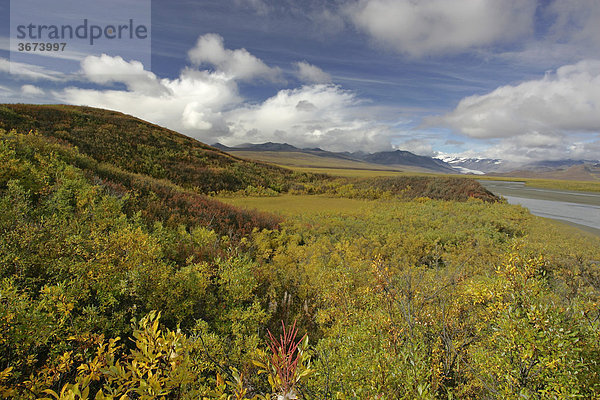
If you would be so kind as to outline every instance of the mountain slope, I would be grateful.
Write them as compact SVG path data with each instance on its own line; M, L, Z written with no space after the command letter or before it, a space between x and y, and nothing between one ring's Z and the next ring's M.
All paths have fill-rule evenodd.
M85 107L57 105L36 105L6 104L0 106L0 127L6 130L15 129L20 132L36 131L59 142L75 146L83 153L98 161L112 164L129 172L145 174L158 179L167 179L186 188L195 188L204 193L222 190L236 190L245 189L248 185L265 187L278 191L286 190L291 180L311 180L309 174L298 174L286 169L267 164L240 159L186 136L133 117L117 112Z
M567 168L545 169L540 170L538 169L531 170L527 169L520 169L501 174L499 173L491 173L488 175L495 176L518 177L524 178L541 179L568 180L573 181L600 181L600 165L596 164L584 164L580 165L574 165Z
M330 158L347 160L352 161L360 161L360 158L353 155L356 153L349 153L345 152L343 153L326 151L320 148L299 148L285 143L281 143L265 142L267 143L255 144L243 144L232 147L226 146L219 143L213 144L213 146L229 153L236 152L272 152L291 153L291 152L307 154L325 158Z
M588 160L543 160L525 164L513 162L507 160L478 158L458 157L446 155L442 155L437 157L448 164L464 173L485 174L493 176L504 176L530 178L569 180L592 181L600 179L600 161Z
M473 158L448 156L439 156L438 158L454 168L468 173L469 172L476 174L482 174L492 172L501 172L510 169L510 163L503 160L497 159Z
M435 171L445 173L458 173L451 166L440 160L425 156L420 156L407 151L395 150L396 151L381 152L367 155L363 157L363 160L372 163L387 165L398 165L411 166L425 168Z
M371 153L357 152L353 153L343 152L332 152L317 148L307 148L301 149L286 143L276 143L268 142L260 144L245 144L233 147L225 146L219 143L214 144L213 146L230 153L238 154L244 157L260 159L270 162L286 157L290 153L300 153L323 158L322 160L314 159L312 165L300 165L306 167L323 167L329 163L343 169L340 165L340 160L349 162L347 168L353 169L358 168L364 169L391 170L407 169L417 172L432 172L454 174L460 172L441 160L425 156L420 156L407 151L398 150L394 151ZM303 158L304 163L311 163L311 158ZM279 164L299 166L297 163L290 164L278 162ZM277 152L282 157L277 157Z

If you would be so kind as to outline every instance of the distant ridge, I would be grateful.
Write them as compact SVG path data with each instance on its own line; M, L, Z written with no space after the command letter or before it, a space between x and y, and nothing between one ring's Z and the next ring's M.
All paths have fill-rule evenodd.
M443 161L429 157L417 155L408 151L398 150L393 151L381 152L367 155L362 158L365 161L372 163L384 165L402 165L419 167L447 173L457 173L458 171L453 168L448 164Z
M565 180L588 181L600 181L600 163L588 163L584 164L577 164L564 168L565 167L551 169L549 168L529 170L521 169L512 171L505 173L493 173L487 174L493 176L505 176L538 179L552 179Z
M212 146L224 151L235 154L236 151L245 152L294 152L315 155L315 156L347 160L387 166L402 167L412 167L421 168L433 172L451 174L456 174L461 172L444 161L425 156L421 156L407 151L399 150L372 153L358 152L334 152L328 151L318 148L306 148L302 149L286 143L278 143L268 142L260 144L244 144L231 147L218 143L213 144Z
M226 151L243 151L241 150L248 151L303 151L295 147L286 143L279 143L267 142L262 144L254 144L248 143L239 145L234 147L230 147L217 143L212 146L221 150Z
M263 151L284 152L295 152L314 155L322 157L330 157L355 161L361 161L358 157L352 156L355 154L364 154L362 153L350 153L346 152L340 153L327 151L320 148L302 148L302 149L286 143L279 143L268 142L260 144L242 144L231 147L218 143L216 143L211 146L226 152L245 151L250 151L259 152Z
M545 172L556 170L566 170L572 167L579 166L594 168L600 168L600 160L582 160L564 159L562 160L547 160L530 163L526 165L526 169L534 171Z
M459 157L447 155L443 155L438 157L456 169L461 169L465 172L470 172L476 174L484 174L494 176L503 176L529 178L554 179L570 180L591 181L600 180L600 160L576 160L572 159L554 160L542 160L523 164L499 159Z

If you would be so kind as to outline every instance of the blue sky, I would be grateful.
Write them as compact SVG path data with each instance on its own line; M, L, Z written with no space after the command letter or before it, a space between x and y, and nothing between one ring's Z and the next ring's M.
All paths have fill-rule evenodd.
M286 142L302 147L320 147L331 150L358 150L375 151L399 148L426 155L447 154L501 158L522 162L544 159L600 158L600 27L600 3L596 0L412 0L294 1L289 0L151 1L151 48L129 43L76 47L54 57L10 58L10 1L0 0L0 102L55 103L83 104L123 111L182 132L207 143ZM62 15L76 19L101 17L85 8L78 11L70 0L53 2L13 0L21 10L33 20ZM150 0L120 1L118 8L105 6L107 21L113 12L122 17L129 15L142 19Z

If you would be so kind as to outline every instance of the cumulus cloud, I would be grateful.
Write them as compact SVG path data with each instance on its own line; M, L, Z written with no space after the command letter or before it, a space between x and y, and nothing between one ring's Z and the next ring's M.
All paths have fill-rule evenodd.
M199 37L195 47L188 51L189 60L197 66L209 64L216 68L216 70L224 73L233 78L241 80L248 80L260 78L276 82L281 80L281 71L277 68L273 68L268 66L261 60L250 53L245 49L240 49L232 50L224 48L224 39L220 35L211 33Z
M94 106L121 111L184 133L208 143L219 141L229 145L247 142L284 142L303 147L322 147L332 150L360 149L373 151L391 149L390 140L394 133L388 124L376 122L375 109L371 109L353 93L333 84L312 84L293 89L281 90L260 104L248 104L239 94L237 80L246 75L222 71L221 67L213 71L189 67L183 70L177 79L160 78L145 69L142 64L134 61L128 62L119 57L104 56L88 56L81 64L81 76L88 81L107 88L83 88L72 86L54 93L55 98L66 103ZM305 62L313 80L323 80L325 73ZM222 69L239 70L236 65ZM248 65L242 56L241 64ZM224 49L227 55L230 50Z
M26 85L21 86L21 93L26 96L37 96L42 95L46 92L40 88L36 86L30 84L26 84Z
M92 82L104 84L118 82L125 84L128 90L116 89L84 89L76 87L69 87L60 92L55 93L55 98L70 103L118 110L173 129L185 132L193 136L206 138L220 134L227 130L221 112L225 109L241 102L236 83L222 73L185 69L177 79L159 79L153 74L147 71L137 62L125 62L119 57L102 56L97 58L91 56L82 62L82 69L86 78ZM102 73L107 65L117 66L113 73L108 74Z
M420 155L433 157L437 155L437 152L433 150L432 144L426 139L409 139L398 144L394 146L395 149L407 151Z
M496 138L516 136L529 133L549 134L570 131L585 131L596 132L600 131L600 60L587 60L571 65L564 66L538 80L527 81L517 85L502 86L487 94L471 96L461 100L456 109L439 120L468 136L479 138Z
M429 124L443 124L466 136L483 139L505 139L492 150L501 155L525 156L533 158L581 156L587 154L583 145L572 147L578 137L589 147L598 137L600 130L600 60L586 60L576 64L564 66L538 80L527 81L520 84L500 87L487 94L472 96L463 99L453 111L443 116L429 120Z
M355 93L329 83L330 76L317 67L304 61L295 64L297 72L307 84L301 87L279 90L262 102L250 103L239 94L238 83L243 80L259 80L279 74L280 70L270 68L261 60L245 50L232 50L224 48L223 39L217 35L203 35L189 54L194 65L182 70L177 78L162 78L145 69L142 63L108 55L89 56L82 60L79 73L71 77L71 85L63 89L42 91L38 86L25 85L10 91L21 96L41 94L52 97L51 101L90 106L120 111L181 132L208 143L220 142L231 145L247 142L286 142L301 147L320 147L334 151L357 150L377 151L392 149L391 140L403 135L397 128L398 119L393 116L380 123L380 115L397 115L386 108L374 106L359 98Z
M600 148L600 140L598 136L579 140L576 138L558 135L548 137L548 136L537 134L525 134L521 136L507 138L479 152L469 151L470 156L474 156L507 160L512 162L513 169L520 165L540 160L561 160L568 159L599 160Z
M296 76L302 81L308 83L327 83L331 82L331 76L325 72L321 69L305 61L297 62L294 65L296 69Z
M362 0L348 7L346 11L355 25L369 35L376 41L405 54L415 57L437 54L462 52L468 49L512 41L530 34L533 30L536 7L536 0L475 0L458 2L454 0Z
M232 134L226 141L231 143L248 142L286 142L301 147L312 147L319 146L330 150L341 151L351 149L361 149L373 151L389 149L391 133L388 126L378 123L371 119L358 117L356 110L361 104L354 94L334 85L317 84L294 89L281 90L274 96L255 106L247 105L231 111L227 116Z
M143 64L137 61L126 61L120 56L110 56L103 54L100 56L87 56L81 63L81 70L85 77L91 82L100 84L119 83L123 83L131 90L147 94L160 95L166 93L166 87L160 83L155 74L145 70Z
M536 37L522 44L521 48L515 48L494 55L512 62L516 61L522 65L529 65L537 68L541 65L549 65L553 66L576 62L584 59L597 57L600 47L600 3L596 0L555 0L547 2L541 2L538 7L538 18L545 23L538 24Z

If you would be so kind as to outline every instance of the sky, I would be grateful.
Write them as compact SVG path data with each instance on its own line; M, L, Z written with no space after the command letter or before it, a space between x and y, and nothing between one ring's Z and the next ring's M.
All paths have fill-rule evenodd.
M218 142L228 145L269 141L336 151L378 151L401 149L428 156L447 155L504 159L524 163L541 160L578 159L600 159L600 23L600 0L361 0L343 1L295 0L132 0L78 1L0 0L0 102L59 103L92 106L121 111L175 130L209 144ZM93 45L69 42L67 50L29 56L10 49L17 44L15 21L25 18L39 24L89 19L107 22L114 16L133 18L149 26L148 39L136 42L100 40Z

